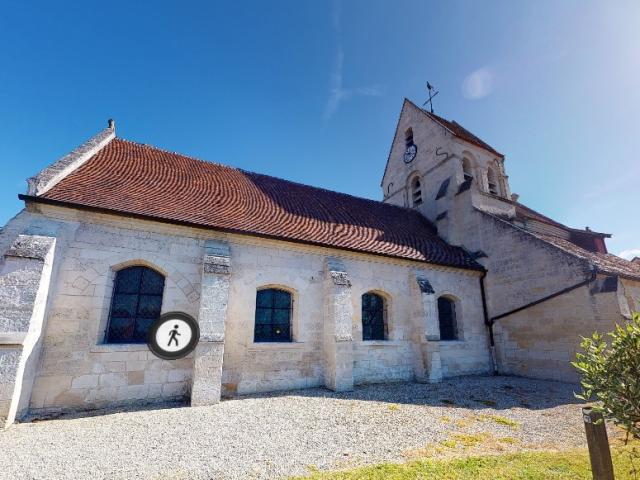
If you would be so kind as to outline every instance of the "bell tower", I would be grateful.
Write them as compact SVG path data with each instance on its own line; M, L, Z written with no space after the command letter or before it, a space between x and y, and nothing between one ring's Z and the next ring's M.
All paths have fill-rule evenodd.
M415 209L421 213L437 227L439 235L454 245L464 245L464 240L473 228L473 211L479 210L509 218L515 217L515 210L504 165L504 156L457 123L443 118L419 107L405 98L398 122L381 184L384 202Z

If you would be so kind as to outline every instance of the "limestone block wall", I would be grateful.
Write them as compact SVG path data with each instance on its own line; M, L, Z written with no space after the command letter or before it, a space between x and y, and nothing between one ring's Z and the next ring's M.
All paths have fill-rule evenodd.
M629 315L634 312L640 312L640 282L627 279L620 279L619 291L621 304L621 309L623 314Z
M459 223L460 238L465 238L463 245L471 251L482 250L488 257L481 260L488 269L486 280L488 307L491 316L496 316L539 299L587 279L591 273L591 268L587 261L571 256L526 232L515 227L507 222L472 209L464 218L467 221ZM467 192L458 197L463 197Z
M587 336L595 331L604 332L611 331L616 323L624 321L619 309L617 292L597 292L589 286L585 286L502 319L496 323L495 332L501 373L511 374L564 381L577 382L580 378L570 363L575 357L582 336Z
M231 243L233 273L231 277L223 367L223 395L229 395L282 389L301 388L323 384L322 363L323 262L325 256L318 254L308 254L295 248L283 249L266 242L257 240L248 244ZM281 288L291 292L293 301L292 322L292 343L253 343L256 293L258 289L269 287Z
M323 265L328 252L321 249L262 241L240 245L231 242L233 267L229 299L223 377L223 394L228 395L323 385L322 313L323 309ZM412 349L412 300L408 274L417 264L370 256L345 254L341 259L352 283L351 294L353 305L352 333L353 343L353 375L355 384L409 380L414 379ZM449 268L423 268L434 286L437 295L450 294L460 299L460 323L464 338L458 342L443 342L443 362L447 376L491 371L477 274L465 274ZM293 342L289 344L253 343L253 326L255 311L255 293L257 289L271 286L286 289L293 293ZM387 301L388 315L388 341L362 342L361 295L371 291L381 294Z
M591 277L592 269L587 261L574 257L503 220L477 210L471 206L473 192L468 191L452 198L449 208L450 238L470 251L482 251L488 256L479 260L489 270L485 281L489 316L495 317L577 284ZM533 377L572 381L578 379L569 363L574 356L581 335L587 335L601 327L610 326L622 317L616 293L589 293L591 289L585 287L498 320L496 324L496 348L499 372ZM578 292L587 292L586 297Z
M50 282L54 265L56 238L34 235L19 235L0 259L0 425L11 424L15 419L23 416L28 407L42 343L42 330L49 302Z
M221 241L228 245L231 264L222 369L222 394L229 395L324 385L323 357L325 353L323 343L324 267L327 257L339 257L351 280L353 359L353 376L356 383L407 380L415 378L416 355L421 355L425 346L415 349L414 271L417 267L432 283L436 296L446 294L457 298L461 336L461 341L442 343L442 371L447 376L489 371L490 367L477 273L400 260L277 241L234 235L49 206L39 206L23 215L20 226L10 225L6 232L38 227L56 231L64 245L58 270L51 283L52 300L43 339L42 359L35 379L30 405L33 413L94 408L132 402L152 402L189 396L193 375L194 355L175 361L160 360L151 354L145 345L105 345L104 341L115 271L125 266L142 264L156 269L166 277L162 311L183 311L198 319L201 305L200 294L206 241ZM256 290L273 286L289 290L293 297L293 343L253 343ZM380 293L388 300L388 342L362 342L361 295L370 291Z
M41 363L33 388L30 407L32 412L95 408L134 401L146 402L180 398L188 396L192 372L193 358L172 361L160 360L148 351L147 345L105 345L104 339L116 269L139 263L154 268L166 276L162 312L180 310L197 317L199 302L199 290L202 241L196 239L145 231L139 222L122 220L112 224L93 223L91 214L79 213L72 219L48 220L61 224L60 235L66 238L66 246L61 255L58 273L52 283L53 298L44 337Z

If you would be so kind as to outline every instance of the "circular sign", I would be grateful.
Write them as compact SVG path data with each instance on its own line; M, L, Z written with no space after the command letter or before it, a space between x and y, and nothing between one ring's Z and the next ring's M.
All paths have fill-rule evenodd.
M147 344L149 348L154 354L160 358L168 360L178 359L187 355L194 350L199 340L200 334L198 323L195 319L186 313L178 312L170 312L163 315L152 324L148 334Z

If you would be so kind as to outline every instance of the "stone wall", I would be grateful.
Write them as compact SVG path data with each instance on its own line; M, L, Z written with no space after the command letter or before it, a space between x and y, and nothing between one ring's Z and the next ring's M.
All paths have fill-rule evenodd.
M595 292L593 286L584 286L568 293L499 320L496 324L495 332L498 345L501 373L520 375L565 381L577 382L579 377L575 369L569 363L574 360L580 344L581 336L587 336L595 331L604 332L611 331L616 324L625 321L619 310L618 300L616 292Z
M496 351L500 373L575 382L578 378L569 362L574 359L581 337L596 330L607 331L623 318L619 300L619 292L601 292L602 277L591 284L498 319L495 324ZM572 256L499 218L471 209L461 209L455 212L463 220L457 225L459 238L466 238L463 245L471 251L482 250L488 257L480 260L488 270L486 285L489 316L495 317L559 292L591 278L594 271L587 261ZM461 202L472 193L467 192L459 196Z
M42 344L42 330L47 316L50 299L50 283L54 269L54 262L56 239L52 237L33 235L18 235L13 243L0 260L0 425L9 424L24 415L28 408Z
M142 264L155 269L166 277L162 312L183 311L197 318L201 309L202 273L206 241L223 241L228 245L231 263L222 370L222 394L229 395L324 385L326 346L323 341L326 263L328 257L339 258L351 281L352 382L359 383L415 379L415 364L421 362L424 346L416 348L413 289L415 280L414 269L419 268L432 284L435 296L445 293L459 298L462 341L442 343L442 370L446 376L489 371L490 367L477 273L382 257L241 236L48 206L30 206L31 211L23 214L4 230L0 241L26 228L40 228L54 231L65 247L60 253L60 265L51 287L52 302L43 339L42 359L31 397L31 411L35 414L55 411L96 408L122 403L161 401L189 396L193 378L194 354L178 361L164 361L153 356L144 345L104 345L104 340L115 271L125 266ZM288 289L293 295L293 342L286 344L253 343L256 289L268 286ZM369 291L379 292L388 299L388 342L363 342L360 323L361 295Z
M507 220L514 217L513 205L487 193L486 169L489 164L497 165L495 155L455 140L409 104L403 110L382 185L387 202L408 206L406 188L413 176L420 175L423 204L417 208L436 225L439 234L450 243L481 254L478 260L488 271L485 281L489 317L499 316L589 279L594 274L591 265L585 260L572 256L512 224ZM569 362L574 356L581 335L586 335L598 328L611 328L638 301L640 291L633 283L624 280L617 293L596 293L585 287L586 296L573 292L499 320L496 324L497 359L500 372L534 377L573 381L577 378ZM431 350L442 360L442 375L449 375L448 368L470 370L468 346L441 343ZM413 130L414 139L418 147L418 156L408 167L402 160L404 145L404 131L411 126ZM462 167L462 158L469 158L474 179L467 189L463 188L464 178ZM501 170L501 193L508 197L509 189L507 178ZM441 193L441 186L448 181L448 188Z
M640 312L640 282L627 279L620 279L620 285L618 290L620 296L621 310L628 318L634 312Z

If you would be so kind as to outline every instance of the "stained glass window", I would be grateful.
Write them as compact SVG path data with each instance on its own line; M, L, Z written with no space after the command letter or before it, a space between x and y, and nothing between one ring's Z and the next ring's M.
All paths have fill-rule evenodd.
M362 318L363 340L385 340L386 334L385 309L385 303L383 297L374 293L365 293L362 297Z
M254 337L254 342L292 342L291 331L292 298L290 293L286 291L278 289L265 289L257 291L256 302L255 324Z
M152 322L160 316L164 286L165 277L150 268L139 266L135 266L120 270L116 273L108 325L106 334L105 343L146 343L148 331Z

